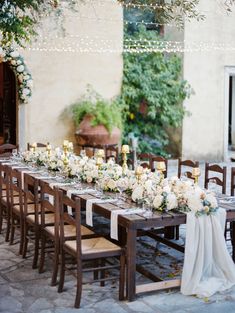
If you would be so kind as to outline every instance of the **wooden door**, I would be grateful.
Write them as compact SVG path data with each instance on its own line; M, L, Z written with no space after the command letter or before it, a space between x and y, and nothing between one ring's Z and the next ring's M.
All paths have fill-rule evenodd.
M7 63L1 63L0 66L0 140L4 141L4 143L8 143L17 144L16 127L16 82L15 75Z

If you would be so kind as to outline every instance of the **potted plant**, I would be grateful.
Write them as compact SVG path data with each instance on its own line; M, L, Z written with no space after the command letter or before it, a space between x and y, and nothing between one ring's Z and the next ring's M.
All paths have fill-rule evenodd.
M87 95L83 96L75 103L71 107L72 117L77 127L76 133L75 134L77 143L80 145L89 145L93 146L100 145L111 145L118 144L121 137L122 121L122 117L121 110L117 103L113 100L106 100L96 93L90 91Z

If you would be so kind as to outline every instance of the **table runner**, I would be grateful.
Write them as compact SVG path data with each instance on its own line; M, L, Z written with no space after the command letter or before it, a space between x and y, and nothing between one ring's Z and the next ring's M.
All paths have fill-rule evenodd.
M72 194L77 195L82 195L93 191L95 190L90 188L88 189L79 190L77 189L71 189L67 190L67 195L70 199L72 195ZM69 206L67 206L67 208L68 214L73 215L72 210L73 209Z
M185 254L182 277L181 288L181 292L185 295L196 295L200 297L209 297L218 291L223 291L232 287L235 283L235 266L227 249L224 235L224 231L226 219L226 211L220 207L215 214L196 217L194 212L187 213L186 234Z

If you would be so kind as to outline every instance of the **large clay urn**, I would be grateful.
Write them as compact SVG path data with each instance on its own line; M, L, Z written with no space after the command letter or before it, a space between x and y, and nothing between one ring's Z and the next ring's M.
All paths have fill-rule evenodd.
M89 145L87 146L108 145L114 145L119 143L121 136L121 130L116 127L113 128L111 133L109 133L107 129L102 125L92 126L91 123L93 116L91 115L86 115L80 124L75 134L76 138L78 144L82 146Z

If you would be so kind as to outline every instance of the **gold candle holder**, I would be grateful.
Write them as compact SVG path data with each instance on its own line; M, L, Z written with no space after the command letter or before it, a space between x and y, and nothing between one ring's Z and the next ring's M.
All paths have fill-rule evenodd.
M127 154L130 153L129 146L127 145L123 145L121 150L123 162L122 169L123 169L123 173L124 173L128 170L127 161Z
M52 148L50 144L48 143L47 142L46 150L49 157L50 157Z
M200 173L201 175L200 168L198 167L196 167L192 169L192 177L194 178L195 184L198 184Z
M37 143L33 143L31 147L32 147L33 151L34 152L35 152L37 147Z
M164 178L164 173L166 170L166 165L164 161L159 161L161 162L157 162L157 171L159 171L161 175L162 178Z
M103 158L101 157L97 157L96 162L96 164L98 168L99 171L101 167L101 166L103 163Z
M141 166L137 166L135 172L135 174L137 178L138 183L140 183L141 177L143 173L143 167Z
M64 140L63 143L63 150L66 157L67 157L68 152L69 142L68 140Z
M73 142L69 142L68 145L68 150L71 152L73 152L74 148L73 146Z
M104 158L105 156L105 154L104 149L98 149L98 151L96 153L96 157L99 158Z

